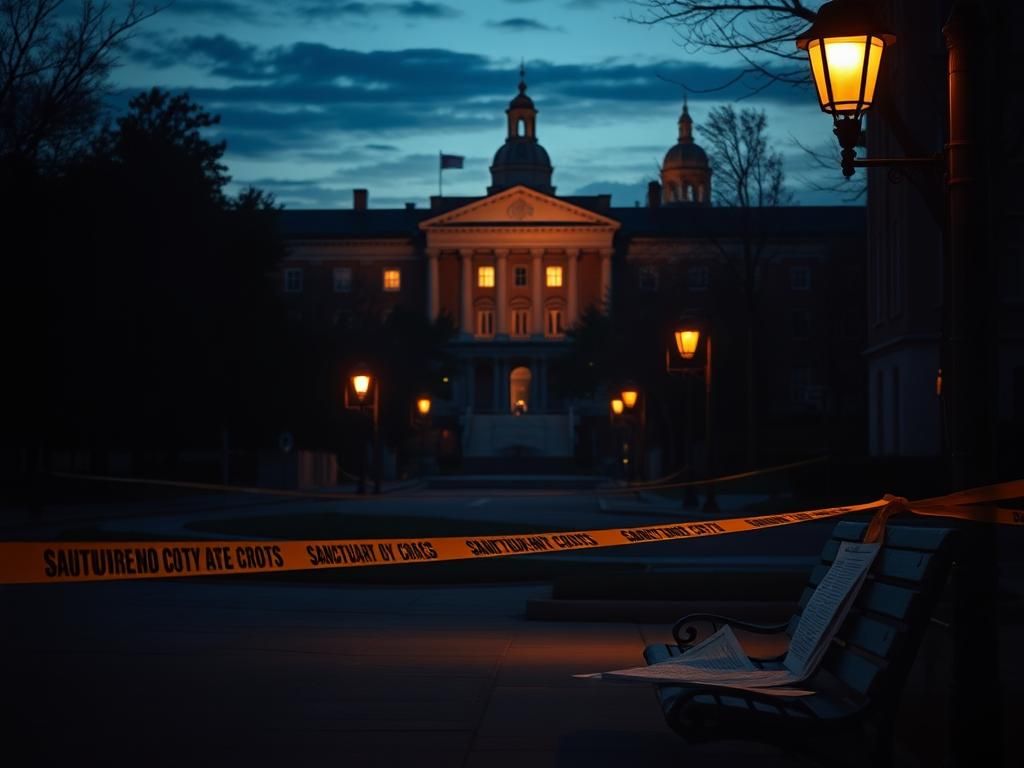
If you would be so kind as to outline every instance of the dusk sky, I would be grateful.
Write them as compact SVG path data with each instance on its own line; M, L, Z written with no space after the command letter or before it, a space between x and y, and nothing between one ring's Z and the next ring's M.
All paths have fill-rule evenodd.
M538 108L538 139L551 155L558 195L612 192L614 205L634 205L673 143L684 91L679 82L699 90L730 81L738 71L735 57L687 52L669 26L633 24L624 17L642 16L645 9L626 0L473 0L367 2L336 0L178 0L139 27L111 78L125 96L154 85L185 91L208 110L223 116L218 135L228 141L226 160L235 187L251 184L270 191L289 208L351 207L352 188L368 188L371 207L399 207L408 200L423 208L437 191L438 151L466 156L465 169L444 171L445 195L483 195L490 181L488 168L505 135L504 109L516 92L520 59L525 60L529 93ZM833 184L840 172L822 175L792 139L823 149L831 136L831 121L819 111L810 89L777 86L737 104L767 110L770 134L786 158L787 184L800 204L842 203L848 195L814 192L807 183L812 177ZM739 83L715 94L690 94L690 110L698 128L711 107L751 94L749 87Z

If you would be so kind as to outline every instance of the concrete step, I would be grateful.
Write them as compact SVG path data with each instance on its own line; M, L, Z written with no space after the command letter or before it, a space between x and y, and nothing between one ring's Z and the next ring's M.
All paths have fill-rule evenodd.
M525 456L569 457L574 453L570 430L570 420L567 414L514 415L492 414L473 414L468 429L468 439L464 455L470 457Z

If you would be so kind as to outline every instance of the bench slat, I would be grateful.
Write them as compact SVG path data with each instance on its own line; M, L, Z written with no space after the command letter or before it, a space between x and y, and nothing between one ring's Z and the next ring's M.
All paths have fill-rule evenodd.
M915 582L919 582L924 578L933 555L928 552L895 548L884 546L872 566L871 572L874 576ZM832 540L823 552L823 562L812 571L810 582L817 585L837 555L839 542Z
M884 546L902 549L909 549L934 552L940 550L944 545L952 530L945 528L938 528L924 524L919 526L913 525L891 525L887 526L884 542ZM840 521L832 533L832 538L847 541L862 541L868 524L849 521Z
M865 696L870 696L876 681L885 668L884 662L876 661L833 644L830 648L822 662L822 667L851 689Z
M899 633L899 627L864 615L850 615L837 635L848 644L856 646L880 658L887 658L892 651Z

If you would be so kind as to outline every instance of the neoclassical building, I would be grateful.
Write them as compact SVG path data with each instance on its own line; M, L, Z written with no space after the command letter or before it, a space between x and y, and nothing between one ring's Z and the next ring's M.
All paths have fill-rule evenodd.
M291 310L319 322L336 322L354 307L383 312L398 304L419 307L431 319L445 313L459 330L449 349L458 366L450 402L439 403L437 413L457 425L463 455L484 457L514 453L564 457L574 455L580 419L606 417L606 401L562 401L552 383L552 362L566 351L567 332L588 308L614 313L617 302L644 301L644 294L683 285L679 306L709 314L725 314L732 271L729 253L740 253L737 212L711 205L712 171L707 156L693 138L693 120L685 102L678 123L677 143L667 150L659 182L651 182L646 207L612 208L610 195L557 196L550 157L539 141L536 109L521 71L518 92L507 107L506 138L493 157L486 194L476 197L431 197L430 208L370 209L367 190L356 190L352 210L284 210L281 224L290 249L278 280ZM779 381L765 386L765 399L804 409L821 407L828 365L821 345L836 347L835 340L814 340L825 315L840 310L809 288L822 286L837 264L849 267L863 246L864 214L862 208L778 208L760 219L768 242L762 279L766 289L780 294L781 301L766 314L765 327L777 329L787 342L772 353L786 362ZM836 281L845 290L855 290L856 279ZM844 310L862 305L860 295Z

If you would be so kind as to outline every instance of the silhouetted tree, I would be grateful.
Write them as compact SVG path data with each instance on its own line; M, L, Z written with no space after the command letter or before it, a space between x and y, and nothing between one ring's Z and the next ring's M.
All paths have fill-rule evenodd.
M721 241L713 240L725 265L733 274L741 287L746 318L746 367L747 462L753 466L757 457L758 417L756 403L757 384L756 365L758 299L766 255L768 218L764 210L788 204L792 198L785 188L782 155L772 148L766 135L767 121L763 111L744 109L738 112L730 105L712 108L706 121L699 129L705 139L709 157L716 179L714 194L717 204L732 207L737 215L734 235L740 246L739 258Z
M146 9L136 0L129 0L126 7L115 15L109 2L82 1L76 16L63 13L64 0L3 0L0 4L0 165L53 169L87 148L99 117L109 71L116 62L116 51L138 25L158 11L157 7Z
M637 0L636 5L644 10L631 19L644 24L670 25L687 51L736 52L743 58L747 66L731 81L748 80L752 94L778 82L792 85L803 85L810 80L805 58L795 47L794 42L798 34L809 27L821 2L806 3L800 0ZM782 64L781 68L771 67L769 63ZM721 87L731 84L723 81Z
M284 252L274 221L276 209L271 197L251 188L232 200L223 194L228 178L221 160L225 145L202 134L218 121L184 96L152 90L131 100L128 112L98 136L90 156L71 170L60 183L54 215L62 220L49 233L48 251L55 265L51 325L52 398L67 417L55 429L76 425L88 445L103 440L140 449L215 445L224 428L258 434L274 414L275 392L282 376L275 357L285 345L282 314L266 275Z

